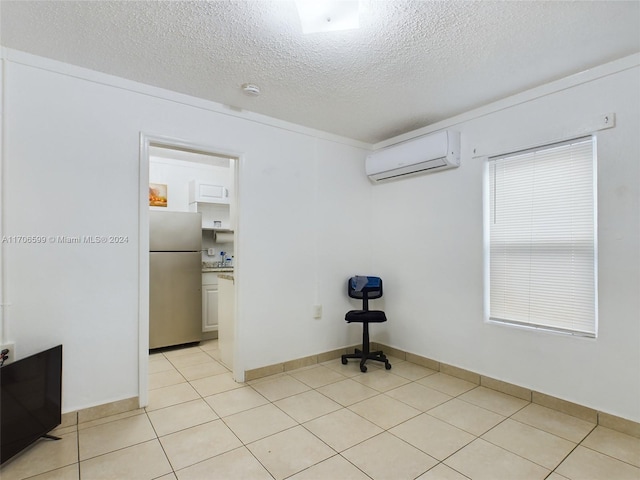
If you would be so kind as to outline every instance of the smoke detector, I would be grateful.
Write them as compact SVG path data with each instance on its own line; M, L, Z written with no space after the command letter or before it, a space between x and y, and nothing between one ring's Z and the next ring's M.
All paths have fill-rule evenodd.
M260 93L260 88L257 84L246 83L241 86L241 87L243 91L246 95L253 96L259 96L261 92Z

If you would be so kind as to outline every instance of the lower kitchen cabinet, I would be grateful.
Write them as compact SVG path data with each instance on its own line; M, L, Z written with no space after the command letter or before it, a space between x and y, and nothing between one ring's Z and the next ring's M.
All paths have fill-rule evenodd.
M202 274L202 331L207 332L218 331L218 277L217 273L208 272Z

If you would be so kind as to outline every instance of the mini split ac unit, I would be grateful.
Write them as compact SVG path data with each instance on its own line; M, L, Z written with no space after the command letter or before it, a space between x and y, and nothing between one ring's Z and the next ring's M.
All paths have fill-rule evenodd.
M372 182L376 183L387 180L427 173L458 167L460 163L460 133L451 131L441 131L436 133L409 140L369 154L366 159L366 173Z

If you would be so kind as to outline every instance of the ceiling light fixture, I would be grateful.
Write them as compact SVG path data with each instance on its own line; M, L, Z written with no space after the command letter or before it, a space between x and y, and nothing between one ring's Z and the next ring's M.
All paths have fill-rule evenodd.
M354 29L359 28L360 0L296 0L296 4L301 23L303 34L313 33Z
M244 93L250 96L259 96L261 92L259 86L254 84L248 83L244 83L241 87Z

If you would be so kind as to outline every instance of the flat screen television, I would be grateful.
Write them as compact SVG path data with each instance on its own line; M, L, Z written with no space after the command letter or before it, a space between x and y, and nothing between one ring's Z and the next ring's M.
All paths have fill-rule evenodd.
M5 365L0 368L0 464L5 462L49 432L61 423L62 350L62 344L52 348Z

